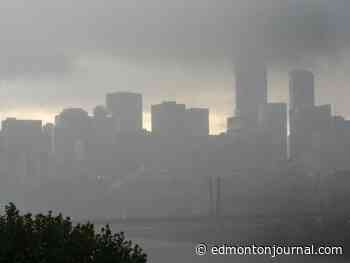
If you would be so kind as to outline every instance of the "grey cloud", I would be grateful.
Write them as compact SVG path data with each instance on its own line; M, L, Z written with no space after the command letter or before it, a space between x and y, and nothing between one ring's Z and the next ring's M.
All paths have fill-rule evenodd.
M239 53L255 50L264 55L272 62L298 61L306 56L311 60L321 57L331 57L348 48L349 33L346 14L350 9L350 5L344 0L327 1L275 0L258 1L232 0L211 1L207 0L195 0L179 1L161 0L140 1L136 0L124 1L61 0L56 2L39 0L29 2L15 0L2 2L0 29L2 33L0 37L2 45L0 68L2 75L15 74L53 72L64 73L72 70L74 57L91 52L102 52L112 55L150 59L179 60L183 62L187 60L197 60L201 63L205 61L230 59Z

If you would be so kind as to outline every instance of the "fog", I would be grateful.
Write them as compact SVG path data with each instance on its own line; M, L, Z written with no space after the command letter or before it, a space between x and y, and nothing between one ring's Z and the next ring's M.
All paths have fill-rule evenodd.
M233 64L237 54L254 52L264 56L272 69L270 96L272 100L287 99L286 70L301 65L319 71L318 100L330 97L332 104L338 101L337 112L349 116L350 110L342 99L346 95L348 60L348 37L347 16L349 5L346 1L241 1L222 1L218 3L211 1L126 1L63 1L58 2L36 1L29 3L22 1L3 1L1 11L1 56L0 71L2 76L1 95L4 100L1 107L3 115L20 116L37 119L37 112L41 111L41 118L52 122L55 114L65 107L79 105L90 110L103 101L103 94L114 91L130 90L145 93L144 112L149 112L150 104L159 102L165 97L176 99L195 106L208 106L213 109L211 116L214 122L212 129L214 134L223 131L224 121L232 112L233 92ZM331 94L328 90L336 80L339 91ZM202 98L194 99L200 89Z
M345 0L264 0L202 0L96 1L88 0L34 1L2 0L0 12L0 117L2 121L0 139L0 205L13 202L24 211L41 212L50 210L72 216L75 222L80 220L112 224L116 230L123 230L148 248L155 262L165 262L167 257L158 248L165 246L170 254L180 247L178 255L185 263L195 260L188 253L198 241L217 242L297 243L332 244L347 245L349 228L350 125L349 88L350 55L349 3ZM316 262L313 258L304 262Z

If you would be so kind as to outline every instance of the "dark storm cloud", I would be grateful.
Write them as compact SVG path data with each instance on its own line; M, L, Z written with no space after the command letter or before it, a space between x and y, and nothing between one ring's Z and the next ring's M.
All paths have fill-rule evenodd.
M324 1L280 0L249 0L223 0L219 1L207 0L180 0L176 1L164 0L140 1L136 0L122 1L63 0L54 2L41 0L29 1L12 0L3 2L0 12L1 52L0 70L3 75L33 74L52 72L64 73L72 70L74 59L81 54L88 54L92 52L102 52L106 54L140 59L189 60L196 60L201 63L209 63L213 60L231 59L239 53L252 51L263 54L273 62L295 61L306 56L311 59L336 55L349 47L349 34L347 14L350 6L345 0Z

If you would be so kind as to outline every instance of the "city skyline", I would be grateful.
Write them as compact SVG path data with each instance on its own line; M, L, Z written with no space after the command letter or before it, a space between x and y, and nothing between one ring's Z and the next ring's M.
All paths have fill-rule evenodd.
M155 94L142 93L144 102L143 113L143 125L146 130L151 131L151 104L157 104L166 101L175 101L186 104L190 107L206 107L210 109L210 134L215 135L226 131L226 121L228 117L234 116L235 102L235 74L233 69L231 73L231 78L223 81L225 88L223 94L211 93L200 94L198 97L183 97L183 93L167 97L162 97L158 96L157 100L149 98ZM92 114L93 108L97 105L104 104L104 93L96 94L96 99L90 99L88 104L83 103L84 95L80 97L80 102L67 104L53 108L46 106L40 107L40 102L42 102L42 98L32 99L32 105L24 108L9 107L8 109L4 109L7 102L1 107L0 116L2 120L8 117L15 117L19 119L39 119L44 121L44 123L53 123L56 115L65 108L75 107L79 107L83 108ZM277 75L270 70L268 73L268 81L267 85L268 91L268 102L282 102L288 104L289 98L289 72L286 71ZM349 119L350 115L343 103L339 104L335 103L337 96L329 96L329 90L323 86L328 85L327 81L322 82L322 77L316 71L315 76L315 93L316 105L325 104L331 104L334 115L339 115ZM110 89L105 93L119 91L128 91L123 89ZM210 94L214 95L213 100ZM342 90L340 86L337 90ZM280 77L282 74L283 78Z
M258 53L265 55L271 64L270 100L275 102L280 101L287 102L288 88L287 72L292 68L311 68L317 77L317 104L330 103L335 106L335 113L350 117L350 108L345 98L350 96L348 90L350 65L348 40L347 13L350 4L343 1L283 1L270 0L262 2L256 0L246 1L240 0L219 2L190 0L177 2L153 0L146 4L133 1L126 3L118 1L104 1L103 5L88 1L75 1L74 5L65 0L52 6L40 0L34 5L27 5L23 9L21 1L5 1L0 12L5 29L0 38L2 42L0 72L0 96L2 100L0 111L2 118L10 115L21 118L37 118L53 121L54 115L64 108L78 105L91 111L96 104L102 103L105 93L124 90L139 92L145 95L145 114L149 116L150 105L166 99L178 101L194 107L209 107L212 111L212 135L224 130L226 119L232 112L232 102L233 64L237 53L250 52L253 48ZM151 127L148 121L145 126Z
M0 246L0 258L4 261L69 261L71 254L86 262L125 262L124 252L109 242L114 241L125 246L135 261L139 262L128 242L124 242L124 233L147 251L147 262L259 262L272 260L259 253L259 257L214 257L213 244L260 245L266 250L269 245L327 247L341 250L342 257L331 260L331 253L323 260L344 263L349 257L350 229L350 53L349 0L147 0L70 0L48 1L2 0L0 10L0 210L0 240L12 242ZM284 251L281 262L319 262L322 252L294 257ZM92 239L95 227L102 232Z

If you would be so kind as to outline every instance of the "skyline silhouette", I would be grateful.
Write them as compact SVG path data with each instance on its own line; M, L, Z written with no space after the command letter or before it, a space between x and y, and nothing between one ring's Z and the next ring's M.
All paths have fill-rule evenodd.
M54 222L63 227L80 222L108 225L101 233L111 241L110 230L118 228L144 247L150 262L259 262L272 259L264 257L231 258L196 257L193 248L202 242L211 247L214 243L303 245L343 246L347 260L350 241L350 92L350 39L349 20L350 2L343 0L326 1L282 0L220 0L160 0L138 1L105 0L43 1L4 0L0 9L0 100L0 208L5 204L5 215L1 217L3 235L17 223L19 231L28 231L30 240L40 232L29 230L41 220L45 221L49 230ZM75 226L87 239L103 241L89 223ZM319 257L301 258L286 256L280 262L322 262ZM71 216L72 220L54 216L47 210ZM346 262L339 258L325 257L326 262ZM37 238L41 242L52 238L44 228L45 239ZM79 247L80 243L73 234L71 241ZM0 250L5 251L6 245L0 243ZM147 260L140 254L140 262ZM15 237L21 241L21 233Z
M43 119L53 123L54 116L64 108L78 105L91 111L96 104L103 103L105 93L117 91L131 91L144 94L145 115L150 116L150 105L161 102L164 98L181 102L193 107L209 107L212 111L212 134L224 131L226 120L232 113L232 78L233 66L238 53L263 53L271 66L270 101L288 101L288 72L294 68L306 68L314 71L317 78L317 104L329 103L337 106L334 112L350 118L350 111L347 101L343 99L348 96L349 71L347 12L348 4L343 1L317 2L268 0L263 3L253 0L248 2L240 0L233 2L225 0L218 4L194 0L174 4L169 1L152 0L147 5L133 2L127 3L107 1L102 5L79 0L72 6L65 0L52 6L40 0L35 4L21 9L21 1L16 0L12 3L5 1L1 10L4 23L4 33L1 37L3 47L0 55L3 59L0 69L1 81L0 97L4 99L0 109L2 119L11 116L20 118ZM202 98L196 99L199 90Z

